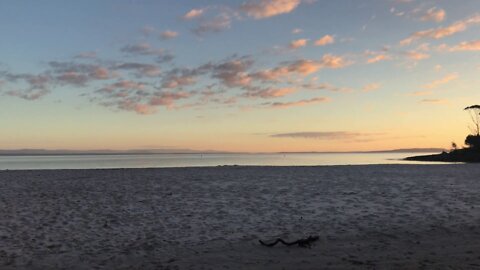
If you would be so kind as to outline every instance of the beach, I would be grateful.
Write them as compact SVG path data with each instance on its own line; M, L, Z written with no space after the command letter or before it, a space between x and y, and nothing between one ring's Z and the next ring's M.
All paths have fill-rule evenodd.
M383 165L284 167L228 166L193 168L0 171L0 269L475 269L480 267L480 166L473 164L454 164L450 165ZM266 247L259 244L258 240L269 242L278 238L290 241L311 236L318 235L319 239L310 248L278 245L274 247Z

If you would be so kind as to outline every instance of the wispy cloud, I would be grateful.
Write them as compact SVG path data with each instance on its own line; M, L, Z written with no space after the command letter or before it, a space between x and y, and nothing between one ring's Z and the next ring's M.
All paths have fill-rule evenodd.
M444 99L423 99L419 102L421 103L430 104L440 104L438 105L447 104L448 102L448 100Z
M381 53L383 54L378 54L370 57L370 58L367 59L367 63L370 64L371 64L383 61L391 60L392 58L391 56L385 53Z
M427 89L433 89L448 83L459 78L458 73L452 73L450 74L449 74L440 79L434 81L424 85L423 87Z
M121 63L114 66L113 68L117 70L121 70L134 71L134 73L137 77L141 77L145 76L150 77L154 77L159 76L161 72L160 68L155 65L151 64L142 63L134 62L124 62L126 63Z
M299 34L303 32L304 31L300 28L296 28L292 30L291 33L294 34Z
M425 90L421 91L416 91L408 95L413 96L424 96L433 94L433 91L429 90Z
M324 97L315 97L317 98L305 99L296 101L288 102L272 102L264 103L263 105L268 107L280 109L288 108L292 107L303 106L314 104L330 102L331 100L330 98Z
M240 7L241 10L247 14L247 15L256 19L262 19L271 17L292 12L294 10L301 4L301 0L249 0Z
M95 59L97 56L96 52L92 51L85 51L87 52L82 52L74 56L76 57L73 58L82 59Z
M424 21L430 21L441 22L445 19L446 15L446 13L444 9L442 9L435 7L433 7L425 11L425 13L421 16L421 20Z
M362 88L363 93L364 92L371 92L377 90L381 87L381 84L379 83L371 83L366 85Z
M304 76L311 74L318 71L323 68L336 69L346 67L352 63L343 57L328 54L323 56L321 60L311 60L303 59L290 62L286 62L281 64L275 68L261 71L254 73L252 76L261 80L268 81L276 81L284 77L294 74L298 74Z
M449 46L444 44L439 47L440 50L446 50L451 52L466 51L480 51L480 40L475 40L473 41L465 41L453 46L449 47Z
M165 51L162 49L153 48L149 43L137 43L139 44L127 45L125 46L120 49L120 51L128 54L137 55L162 55Z
M296 92L296 89L288 87L282 88L264 88L254 87L254 88L247 89L249 90L244 94L245 97L260 98L268 99L269 98L276 98L285 96L290 94Z
M403 45L408 45L415 41L422 39L441 39L445 37L453 35L457 33L465 31L470 25L480 24L480 16L478 14L463 20L458 21L448 26L444 27L434 28L422 31L415 32L407 38L401 41L399 45L405 46Z
M190 20L195 19L200 17L204 14L205 10L205 9L200 8L202 9L193 9L187 12L187 13L182 16L182 18L186 20Z
M193 32L198 35L201 36L205 34L210 33L220 32L224 30L231 28L232 18L228 13L221 13L219 14L213 18L200 21L198 25L193 29Z
M404 54L409 60L413 60L417 61L426 59L430 58L430 55L426 53L412 50L413 51L410 51L404 52Z
M285 133L281 133L270 135L270 137L277 138L285 138L302 139L325 140L331 140L346 141L359 140L363 141L368 140L372 140L376 136L380 135L382 134L361 133L357 132L337 131L326 131L322 132L299 132Z
M167 30L163 32L160 35L161 39L165 40L172 39L178 36L179 34L178 32L170 30Z

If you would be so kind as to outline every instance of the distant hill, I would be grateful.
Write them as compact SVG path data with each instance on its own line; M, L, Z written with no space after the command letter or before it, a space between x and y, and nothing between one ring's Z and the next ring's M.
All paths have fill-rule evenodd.
M407 148L405 149L399 149L385 150L365 151L335 151L323 152L319 151L303 152L279 152L283 154L294 153L432 153L445 151L445 149L441 148Z
M0 156L30 156L53 155L133 155L140 154L144 155L153 154L242 154L238 152L232 152L209 150L176 149L142 149L120 150L101 149L95 150L77 150L59 149L55 150L41 149L15 149L11 150L0 150ZM326 152L315 151L309 152L280 152L275 154L284 154L321 153L325 154L332 153L431 153L444 151L444 149L438 148L410 148L408 149L380 150L381 151L354 151L334 152L336 151ZM271 153L256 152L258 153L243 153L246 154L273 154Z
M220 153L226 153L224 152L209 150L202 150L180 149L143 149L121 150L111 150L107 149L91 150L66 150L61 149L57 150L37 149L15 149L13 150L0 150L0 155L6 156L10 156L43 155L124 155L147 154L192 154L199 153L197 154Z

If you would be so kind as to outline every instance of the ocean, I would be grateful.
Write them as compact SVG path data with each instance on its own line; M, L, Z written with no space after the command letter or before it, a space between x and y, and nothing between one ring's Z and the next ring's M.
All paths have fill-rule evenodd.
M70 155L0 156L0 170L26 170L49 169L95 169L118 168L150 168L173 167L193 167L238 165L259 166L307 166L330 165L353 165L376 164L427 164L424 162L404 161L403 158L415 155L423 155L429 153L315 153L289 153L285 154L277 153L275 154L134 154L122 155L118 154L110 155Z

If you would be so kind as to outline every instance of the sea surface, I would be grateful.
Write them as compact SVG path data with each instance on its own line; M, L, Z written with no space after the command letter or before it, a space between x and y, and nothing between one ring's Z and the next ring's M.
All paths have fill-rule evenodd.
M56 155L34 156L0 156L0 170L22 170L45 169L91 169L114 168L130 168L175 167L218 166L229 165L247 165L270 166L305 166L328 165L349 165L372 164L426 164L426 162L404 161L403 158L415 155L423 155L429 153L309 153L289 153L287 154L135 154L121 155L117 154L111 155Z

